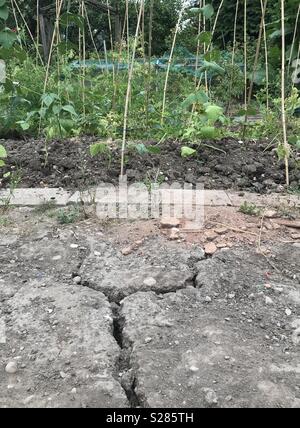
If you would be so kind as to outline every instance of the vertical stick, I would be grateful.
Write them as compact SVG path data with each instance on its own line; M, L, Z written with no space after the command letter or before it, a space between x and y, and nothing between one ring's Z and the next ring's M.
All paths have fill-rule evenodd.
M299 44L297 56L296 63L296 68L295 72L296 74L297 67L299 63L300 59L300 41ZM296 79L294 80L293 81L293 87L294 87L296 83Z
M11 5L14 17L14 18L16 25L17 34L19 35L19 27L16 11L13 1L14 0L11 0ZM22 41L20 36L19 38L19 43L21 47L22 45Z
M244 0L244 86L245 84L244 91L244 108L246 112L247 110L247 0Z
M131 86L134 68L134 64L136 51L137 47L139 31L142 15L144 4L144 0L141 0L139 13L137 23L136 30L133 47L132 57L128 75L128 80L126 97L125 102L124 118L123 133L123 137L121 153L121 177L125 176L124 175L125 153L126 143L127 131L127 127L129 107L129 102L131 90Z
M150 4L149 23L149 30L148 51L148 75L147 90L146 111L146 123L148 127L149 121L149 104L151 85L151 68L152 48L153 27L153 20L154 4L154 0L150 0Z
M208 94L208 84L207 71L205 68L205 89L207 96ZM204 15L203 22L203 27L204 33L206 30L206 18ZM207 51L206 44L205 42L203 46L204 48L204 55L205 55ZM203 7L207 6L206 5L206 0L203 0Z
M265 18L264 16L263 23L264 42L265 60L266 80L266 106L268 112L269 110L269 70L268 51L267 38L266 25ZM263 0L259 0L261 1L261 8L263 14L264 5L263 4Z
M185 7L185 3L184 3L180 11L179 15L174 34L171 50L168 62L165 81L163 95L163 101L161 119L161 124L163 124L166 104L166 98L168 83L171 66L172 61L176 42L178 32L179 32L180 25Z
M233 80L234 74L233 69L235 61L236 42L237 26L237 22L239 6L239 0L237 0L236 3L235 15L234 26L234 33L233 38L234 36L233 43L232 59L231 61L232 69L230 82L229 91L228 102L226 108L226 115L229 111L231 106L231 97L233 85Z
M16 0L11 0L12 7L14 5L18 12L27 30L35 48L38 56L40 60L42 65L44 65L42 58L39 51L38 47L31 31L24 16L21 11Z
M116 93L117 93L115 69L114 60L114 46L113 42L112 25L110 10L110 5L109 0L106 1L107 8L108 20L110 36L111 47L112 57L112 67L113 87L114 89L112 103L112 107L114 110L115 105Z
M296 17L295 26L294 30L293 37L290 54L288 66L288 70L287 74L289 75L290 68L292 60L293 52L295 44L298 27L299 18L300 14L300 3L299 5Z
M39 0L37 0L36 5L36 16L37 20L36 31L36 43L39 51L40 37L40 25L39 20L40 14L39 9L40 11ZM38 58L38 53L37 51L36 60L36 65L38 65L39 57Z
M198 22L198 33L197 46L196 55L195 74L195 86L197 89L197 73L199 66L199 60L200 50L201 44L199 38L200 38L202 21L202 17L201 13L199 13ZM202 0L200 0L199 3L199 9L203 8L202 7Z
M82 43L82 57L83 63L81 81L82 79L82 106L84 119L86 114L85 99L85 90L86 82L85 84L86 78L86 40L85 33L84 18L85 16L84 11L85 3L84 5L84 0L82 0L81 3L80 14L83 19Z
M57 10L55 23L52 38L50 48L48 58L46 69L46 73L45 77L43 93L45 93L46 92L49 76L51 62L54 44L56 36L56 33L59 27L59 20L63 3L63 0L60 0Z
M257 42L255 58L253 67L252 78L250 84L248 95L248 100L247 105L249 106L251 102L254 84L255 74L257 69L260 51L263 32L263 24L265 16L267 5L268 0L265 0L263 8L260 26L258 39ZM245 138L246 130L248 119L248 113L246 110L245 117L243 136L243 140Z
M289 153L289 146L287 138L286 114L285 107L285 52L286 48L285 37L285 0L281 0L281 21L282 43L282 59L281 82L281 94L282 116L283 140L285 151L285 162L286 180L286 184L288 187L290 182L289 177L289 159L288 161Z

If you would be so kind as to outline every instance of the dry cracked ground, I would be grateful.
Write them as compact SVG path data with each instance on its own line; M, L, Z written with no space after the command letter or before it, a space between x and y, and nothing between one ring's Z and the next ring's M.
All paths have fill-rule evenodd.
M12 213L6 224L2 220L0 249L0 407L117 407L192 407L196 408L215 407L300 407L300 244L274 243L269 260L256 252L255 247L244 245L218 251L213 257L206 257L200 245L169 241L155 226L137 244L136 250L127 253L121 240L122 224L112 229L91 220L62 227L46 216L38 216L29 211L19 210Z

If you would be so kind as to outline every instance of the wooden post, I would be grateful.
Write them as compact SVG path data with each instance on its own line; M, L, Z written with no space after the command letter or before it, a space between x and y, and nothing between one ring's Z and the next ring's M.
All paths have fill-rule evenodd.
M43 15L39 15L40 32L43 49L43 52L45 61L49 60L48 59L48 53L49 53L47 40L46 33L44 16Z

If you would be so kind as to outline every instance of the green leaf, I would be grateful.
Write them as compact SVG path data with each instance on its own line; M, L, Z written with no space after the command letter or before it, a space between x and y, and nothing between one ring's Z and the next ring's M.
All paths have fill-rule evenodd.
M95 143L97 144L90 145L90 153L92 157L94 157L100 154L103 154L109 152L109 150L108 146L104 143Z
M61 106L57 105L53 105L52 110L53 114L57 115L57 117L60 113L62 109Z
M0 7L3 7L1 6L5 5L7 0L0 0Z
M214 9L212 5L210 4L208 4L202 8L201 9L202 14L208 19L211 19L214 14Z
M194 8L190 8L189 11L190 13L195 14L199 14L201 13L201 9L199 8L198 8L192 7Z
M187 109L192 105L195 104L206 104L204 103L208 102L208 97L204 91L198 91L197 93L191 94L184 100L182 104L182 108Z
M1 167L5 166L5 162L4 161L0 159L0 167Z
M215 138L216 135L216 131L215 127L211 126L205 126L201 128L201 132L202 138L209 138L207 139Z
M200 14L200 13L204 15L207 19L211 19L214 14L214 9L212 5L211 4L207 4L207 5L201 8L193 8L189 9L189 12L193 14Z
M83 17L79 15L68 12L67 12L63 14L62 13L60 20L60 22L61 26L66 28L67 27L71 24L73 24L78 27L83 31L84 29L84 23L85 21Z
M159 147L155 146L149 146L148 148L148 152L152 154L159 154L161 153L161 149Z
M70 113L71 115L76 116L77 116L77 114L73 106L71 105L65 105L62 107L62 111L63 110Z
M219 49L213 48L215 49L211 50L204 55L204 60L208 61L209 62L215 63L221 60L221 53Z
M7 6L6 4L2 4L4 5L0 6L0 19L4 20L5 21L7 20L9 15L9 11Z
M0 145L0 158L7 158L7 152L4 146L2 145Z
M181 157L186 158L194 156L197 152L196 150L191 148L187 146L183 146L181 149Z
M198 39L200 43L210 44L210 43L212 39L212 33L207 31L206 32L202 32L199 36Z
M17 45L15 45L15 46L7 48L3 47L0 47L0 58L4 60L7 60L13 58L18 60L21 62L25 61L26 57L27 59L27 54L25 50L23 50L21 46Z
M142 143L138 144L135 147L137 151L140 155L143 155L148 153L148 150L146 146Z
M2 46L5 48L10 48L15 41L17 40L17 36L15 33L8 29L4 29L6 30L0 31L0 46Z
M51 93L47 93L43 95L42 95L41 99L43 104L44 104L49 108L55 100L58 100L58 98L56 94Z
M223 74L225 72L224 68L220 67L219 65L214 62L210 62L205 60L204 59L203 64L201 68L201 71L211 71L215 72L219 74Z
M70 119L60 119L60 123L62 127L63 127L66 132L71 131L74 127L75 125L76 127L76 122L75 124L74 120Z
M277 148L276 150L279 160L283 160L284 159L290 155L290 151L289 150L284 144L280 143Z
M214 121L214 122L218 120L219 118L223 113L223 109L220 107L216 105L210 105L206 107L205 112L208 119Z
M30 128L30 124L28 122L24 121L21 121L17 123L21 124L20 125L22 129L23 130L25 131L29 129Z

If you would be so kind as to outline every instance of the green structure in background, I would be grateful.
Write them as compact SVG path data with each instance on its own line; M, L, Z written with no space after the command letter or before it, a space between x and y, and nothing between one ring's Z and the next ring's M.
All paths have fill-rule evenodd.
M206 72L209 79L221 74L224 73L224 69L215 62L205 60L203 56L199 56L198 61L195 55L191 54L186 48L177 48L173 57L170 71L198 77L204 77L204 73ZM100 60L88 60L84 61L75 61L70 64L70 68L74 70L84 68L93 69L97 72L112 72L113 69L122 71L128 70L128 63L113 61L115 62ZM163 57L151 60L152 66L159 71L166 71L170 57L168 52ZM140 64L144 64L144 59L137 59L136 62ZM226 53L222 54L222 59L226 61Z

